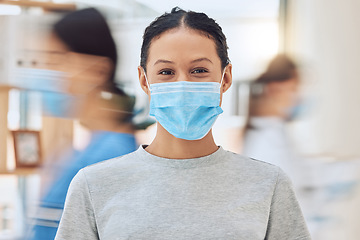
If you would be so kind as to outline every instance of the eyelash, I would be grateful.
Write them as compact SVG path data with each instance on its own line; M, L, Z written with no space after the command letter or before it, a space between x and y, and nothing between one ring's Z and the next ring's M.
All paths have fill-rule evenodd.
M195 73L197 71L202 71L197 73L208 73L208 70L204 68L199 68L192 70L191 73Z
M172 70L168 69L166 69L159 71L159 73L157 74L162 75L174 75L174 72ZM169 73L170 71L170 74L162 74L166 72L167 72Z
M162 75L174 75L174 72L172 70L168 69L166 69L159 71L159 73L157 74ZM206 73L210 72L206 69L202 68L199 68L192 70L191 73L196 73L194 74L198 73L200 74L202 73ZM163 74L165 73L171 73L169 74Z

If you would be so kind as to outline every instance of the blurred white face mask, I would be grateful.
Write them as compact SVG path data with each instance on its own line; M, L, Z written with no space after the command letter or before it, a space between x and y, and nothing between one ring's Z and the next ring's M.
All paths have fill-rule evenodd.
M69 82L67 79L68 74L64 73L66 72L45 69L27 68L19 68L17 72L12 84L13 85L22 89L37 91L41 93L42 101L42 107L45 114L56 117L60 117L71 118L75 116L77 107L79 106L80 100L80 96L68 94Z

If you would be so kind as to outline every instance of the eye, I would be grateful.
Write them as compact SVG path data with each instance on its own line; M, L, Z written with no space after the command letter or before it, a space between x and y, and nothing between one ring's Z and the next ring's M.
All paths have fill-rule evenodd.
M162 70L157 74L162 75L174 75L174 72L172 70L164 69L166 70Z
M208 73L208 70L203 68L197 68L199 69L194 69L191 73L199 74L200 73Z

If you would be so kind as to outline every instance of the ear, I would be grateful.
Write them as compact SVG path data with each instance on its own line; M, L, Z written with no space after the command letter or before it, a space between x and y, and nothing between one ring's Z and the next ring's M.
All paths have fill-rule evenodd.
M272 82L267 84L267 88L266 89L268 94L272 95L277 94L281 92L283 88L283 82Z
M77 94L83 93L87 93L92 90L96 87L101 85L108 81L114 67L114 65L110 59L106 57L71 52L67 54L66 70L69 74L69 79L71 79L71 83L68 90L72 93Z
M149 96L150 96L150 92L149 88L145 75L145 71L143 67L139 66L138 67L138 72L140 85L144 92Z
M232 84L232 65L230 62L226 67L221 88L221 92L224 93L229 89Z

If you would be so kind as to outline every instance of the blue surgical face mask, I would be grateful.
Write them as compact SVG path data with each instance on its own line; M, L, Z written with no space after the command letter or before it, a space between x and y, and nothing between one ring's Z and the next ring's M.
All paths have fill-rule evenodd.
M169 133L178 138L188 140L196 140L204 138L212 127L219 114L223 112L220 106L220 89L224 73L220 82L191 82L187 81L158 83L149 85L151 94L150 109L150 115L155 117L157 120Z
M42 107L45 115L62 118L75 118L77 115L77 110L80 104L79 97L77 96L72 95L63 93L49 92L42 92Z
M78 96L68 94L69 81L67 79L67 74L64 72L44 69L26 68L19 68L16 76L12 82L12 85L24 89L41 92L42 100L42 107L45 115L57 117L71 118L76 116L76 110L79 105L80 100Z
M299 98L296 102L292 107L287 110L286 115L286 120L288 121L292 121L300 118L304 116L309 113L311 108L312 108L312 104L311 99Z

